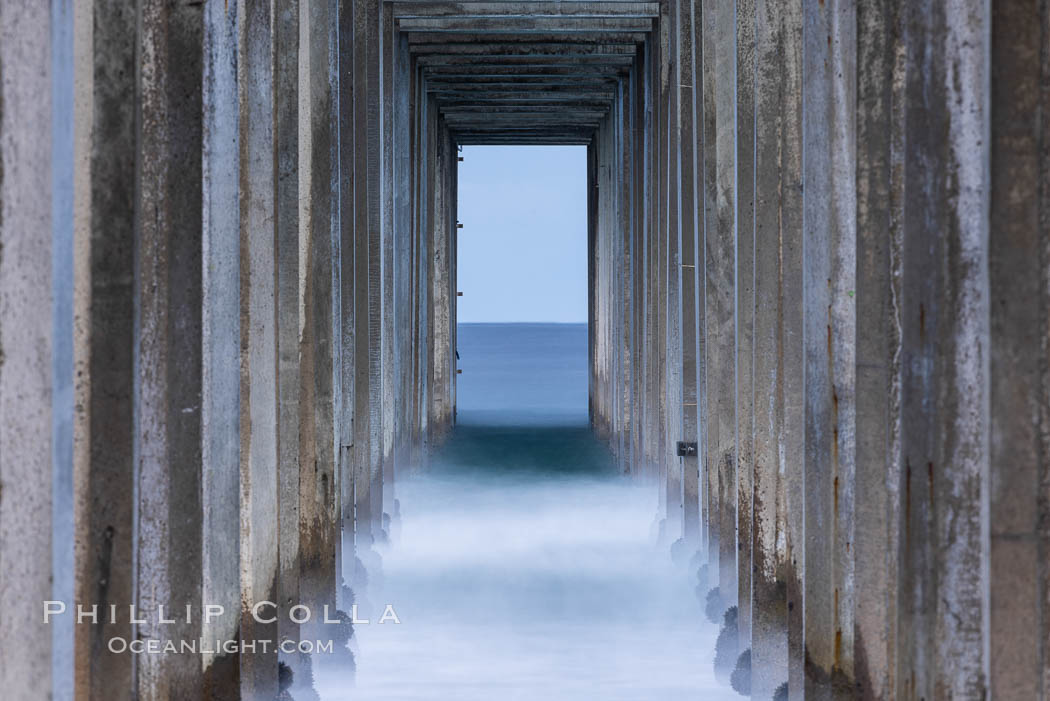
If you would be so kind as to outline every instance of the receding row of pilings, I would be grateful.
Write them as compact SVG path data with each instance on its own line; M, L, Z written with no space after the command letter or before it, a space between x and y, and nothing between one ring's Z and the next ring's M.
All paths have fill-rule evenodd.
M1050 231L1047 160L1048 8L1042 2L912 1L670 0L591 146L591 406L594 425L612 443L626 471L659 476L664 542L705 564L702 591L716 589L718 612L736 606L740 653L749 648L751 697L768 700L785 683L791 698L968 699L1047 699L1050 695ZM697 443L698 453L678 458L677 442Z
M396 518L392 474L419 466L425 449L452 426L455 397L455 151L446 127L416 89L405 51L395 52L379 1L221 2L6 0L0 4L0 564L0 695L7 699L274 699L280 659L306 680L310 671L298 654L272 653L278 641L333 637L320 622L324 605L343 608L359 567ZM226 640L270 641L270 654L185 653L180 644L200 639L209 651ZM132 654L108 645L111 640L175 642L182 654ZM312 622L299 627L290 614L298 603L311 608ZM67 610L43 624L44 601L60 601ZM205 617L204 606L224 606L224 615ZM98 617L77 620L77 604Z

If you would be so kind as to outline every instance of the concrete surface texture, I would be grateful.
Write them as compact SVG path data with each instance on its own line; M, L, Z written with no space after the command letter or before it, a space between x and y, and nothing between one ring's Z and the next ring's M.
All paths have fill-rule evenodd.
M754 697L879 699L1050 699L1050 243L1047 189L1048 9L1044 1L747 0L575 1L282 0L276 3L5 0L0 12L0 685L14 699L273 699L281 662L306 680L312 661L297 653L261 658L247 653L118 655L106 640L314 636L286 616L293 604L343 606L367 588L366 575L398 520L397 480L426 470L428 452L447 438L456 420L456 249L458 146L474 144L575 144L588 146L589 403L592 431L614 450L618 471L659 488L659 537L669 556L698 570L713 618L736 606L738 681ZM69 617L42 625L38 610L44 600L171 609L223 603L227 617L74 625ZM278 623L257 624L251 607L275 600Z

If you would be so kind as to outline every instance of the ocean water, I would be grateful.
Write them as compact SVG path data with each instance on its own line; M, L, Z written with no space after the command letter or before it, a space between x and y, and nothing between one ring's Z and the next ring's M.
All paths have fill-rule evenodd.
M528 700L548 701L722 699L741 698L713 679L712 664L717 629L705 619L695 593L695 574L672 565L666 550L656 550L650 535L657 504L657 490L616 474L609 452L590 435L587 416L587 331L584 325L460 325L459 334L458 423L452 437L433 458L426 475L397 484L402 519L391 546L382 551L382 573L376 573L357 615L371 622L355 626L356 679L319 677L321 699L469 701ZM377 621L388 603L401 623Z

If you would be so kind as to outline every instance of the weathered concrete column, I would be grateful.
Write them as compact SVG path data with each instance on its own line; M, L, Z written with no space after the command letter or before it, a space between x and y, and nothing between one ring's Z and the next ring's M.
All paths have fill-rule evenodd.
M721 422L718 413L721 407L718 401L723 380L711 366L717 352L711 345L722 341L717 331L718 310L713 308L719 291L713 288L718 272L709 270L712 245L718 247L717 207L718 161L716 130L717 119L716 98L715 38L713 34L716 10L715 0L702 0L696 9L696 20L699 37L695 51L697 70L697 109L696 122L699 130L700 158L699 198L700 212L700 245L698 264L704 272L701 278L704 283L700 298L703 308L703 331L700 345L703 355L700 398L703 402L702 448L706 533L703 549L707 563L707 580L699 583L708 590L718 585L721 529L720 469L717 443Z
M896 693L896 642L901 513L900 404L900 280L903 192L902 144L903 140L903 56L899 23L900 11L895 2L865 2L857 4L857 216L856 318L861 321L856 328L856 458L854 496L854 676L861 699L884 699Z
M713 77L705 85L705 109L714 103L713 139L706 149L712 162L708 175L715 179L710 185L715 200L706 206L707 292L707 367L709 468L717 477L718 527L718 585L721 608L725 609L736 604L737 572L737 544L736 369L736 201L735 183L736 153L736 92L735 13L731 3L721 2L705 14L705 29L708 33L705 43L705 65L711 51ZM709 101L706 90L712 93Z
M390 108L393 113L393 158L390 167L393 171L392 183L394 204L393 221L396 253L394 262L395 334L394 378L396 383L395 430L392 466L397 470L386 478L389 488L383 492L387 502L385 508L391 519L391 539L395 538L398 525L394 487L398 472L409 473L416 467L412 449L416 434L412 401L414 396L413 373L415 290L413 285L417 251L413 239L413 204L411 184L412 165L412 100L411 60L407 38L392 32L398 42L392 47L394 68L392 104Z
M5 3L0 9L0 249L0 489L0 638L5 642L0 660L0 683L6 694L25 699L49 698L54 690L51 629L40 621L42 601L52 600L52 520L53 470L52 425L55 415L56 390L51 363L56 340L52 326L52 259L54 255L52 208L52 65L49 6L45 3Z
M648 199L645 194L647 169L645 124L648 89L644 47L638 47L629 76L629 105L631 125L629 136L631 159L631 241L634 271L631 282L631 342L634 361L632 365L632 453L630 457L630 473L643 478L647 473L645 417L647 410L646 383L646 311L645 296L646 274L646 225L648 213Z
M639 273L643 278L643 288L641 301L643 321L642 336L643 389L642 448L644 457L643 474L650 479L658 478L660 474L656 454L660 435L656 430L658 412L657 391L658 340L656 336L655 295L655 263L656 231L659 217L656 185L660 155L656 113L659 105L659 63L656 58L657 48L651 38L643 47L642 77L644 98L643 139L643 181L642 185L643 211L642 234L643 258ZM663 490L656 519L661 519L665 509Z
M424 387L421 409L425 447L430 448L439 438L439 427L435 427L432 407L434 400L433 363L432 356L435 343L435 305L433 301L434 289L436 246L434 234L435 220L440 214L436 206L437 195L437 157L439 134L437 119L437 98L427 92L425 79L421 77L420 93L422 106L422 136L423 144L421 156L423 162L420 186L424 194L420 202L422 209L420 238L423 257L422 284L423 315L427 325L422 328L423 340L421 345L420 372L421 383Z
M362 140L356 147L363 149L364 200L356 200L356 205L364 208L366 219L365 230L368 242L367 257L367 325L367 355L369 398L368 479L370 483L368 491L370 502L367 514L371 521L370 528L373 538L378 536L382 518L383 491L382 479L385 454L384 424L383 337L383 298L384 290L383 267L383 246L384 236L381 195L382 104L380 19L383 3L379 0L367 0L355 6L355 24L363 50L355 55L363 62L364 80L358 84L365 106Z
M791 694L802 694L802 622L801 561L802 533L802 419L803 415L801 189L801 8L795 3L778 3L756 0L756 156L754 371L754 464L752 660L751 694L757 698L770 697L779 685L791 679Z
M338 502L334 382L336 367L334 308L338 300L333 266L340 259L332 244L338 240L338 204L333 183L338 174L336 159L337 147L334 74L336 17L329 3L301 3L299 23L299 252L300 288L303 295L300 344L300 508L299 512L301 576L300 593L303 604L314 607L335 603L336 579L335 569L338 534Z
M651 298L653 322L651 338L654 351L652 400L655 404L650 429L656 438L653 447L654 471L661 484L661 517L664 522L663 534L665 541L672 542L677 536L667 523L670 510L678 508L674 496L668 493L667 385L667 295L667 210L666 206L669 186L668 155L671 75L668 58L670 49L669 3L661 3L660 18L654 22L654 31L650 41L654 51L653 68L653 100L654 158L650 199L653 204L653 219L650 235L653 240L651 274L653 281Z
M242 599L241 572L241 338L241 279L240 132L238 114L238 9L209 4L204 17L204 38L202 204L203 237L201 448L202 574L201 602L225 607L224 615L201 622L201 634L207 640L232 640L241 635ZM202 658L206 699L235 698L240 691L240 655L208 652Z
M413 334L415 348L412 360L412 373L415 389L413 396L413 423L416 437L413 464L416 469L422 469L426 456L429 428L429 386L427 382L429 371L430 326L431 322L429 297L431 265L429 226L431 193L429 171L431 166L432 132L429 116L432 104L426 95L426 84L417 61L413 59L412 73L413 159L415 166L413 170L414 181L412 190L414 198L413 238L415 252L413 281L414 285L413 303L415 324Z
M618 163L616 182L617 203L616 214L617 245L620 251L615 294L622 300L618 307L616 339L619 347L619 381L621 385L617 397L619 421L623 427L621 434L623 439L619 448L619 461L622 473L629 473L631 468L631 458L637 438L631 428L634 422L634 349L631 342L633 297L630 292L634 283L635 265L632 247L633 233L631 225L633 202L631 195L631 112L629 103L630 81L626 76L617 81L617 99L613 112L616 117L616 159Z
M238 50L237 54L240 164L239 173L240 201L240 485L241 635L244 640L277 640L278 626L269 612L259 615L253 608L261 602L273 602L276 597L278 572L277 489L278 476L277 273L275 212L273 39L269 6L241 2L237 9ZM241 698L268 698L277 694L277 655L243 654L240 666ZM321 402L330 401L329 397L318 396ZM327 488L323 499L332 499Z
M588 301L589 405L589 422L598 439L604 439L602 428L603 408L601 398L603 389L599 369L601 358L598 348L602 341L598 324L600 309L600 296L598 290L601 278L599 226L600 208L599 200L601 171L599 159L598 133L587 146L588 190Z
M403 253L395 244L396 234L394 216L395 197L394 186L394 72L395 32L392 6L388 3L381 3L378 18L378 65L381 69L376 89L379 93L380 107L379 213L382 241L381 264L382 272L381 295L382 325L381 334L382 470L379 481L379 498L374 504L377 530L385 539L389 535L385 530L384 520L393 510L392 498L395 469L395 431L399 416L396 410L399 393L396 386L395 365L396 349L395 322L397 311L395 296L395 270L397 257ZM454 295L449 303L454 305Z
M805 529L804 522L805 371L803 294L805 267L803 232L803 117L802 94L803 16L801 2L786 2L779 10L782 25L781 110L783 117L780 162L780 280L782 304L780 321L782 386L781 391L782 433L779 446L780 470L785 479L785 500L783 504L786 527L787 557L783 564L782 577L787 586L789 675L789 694L799 698L804 692L804 594L803 590Z
M138 528L136 585L138 610L146 613L146 623L136 626L137 637L160 641L194 639L200 636L200 618L161 625L160 606L169 612L189 605L200 610L202 562L201 478L202 308L202 149L203 6L175 5L149 0L140 6L138 121L141 126L138 147L137 255L135 288L137 317L134 347L138 377L134 395L137 411L135 429ZM193 656L165 653L137 657L137 692L140 699L165 699L174 693L195 694L202 688L202 669Z
M804 273L803 289L805 353L805 497L804 588L805 610L805 693L807 698L852 698L854 673L853 578L855 436L856 246L856 7L853 0L834 0L823 5L804 6L803 91L804 110L803 143L805 154L803 217Z
M906 98L904 234L902 256L902 455L904 463L903 534L899 616L897 698L980 698L987 694L988 536L989 337L987 160L989 116L983 91L988 84L986 4L977 2L910 4L905 12Z
M779 571L787 559L785 525L782 515L785 490L778 469L778 443L782 428L779 405L782 370L779 361L779 244L779 130L781 121L779 56L780 24L774 8L765 0L756 0L755 51L756 76L755 89L756 130L755 136L754 333L754 404L753 541L751 695L756 698L767 698L787 676L787 603L786 588Z
M665 283L665 292L662 299L663 313L666 322L663 339L666 350L665 359L665 372L663 376L665 417L661 429L666 437L662 459L665 466L667 499L666 534L671 544L675 544L683 536L683 465L676 455L676 444L682 431L682 362L680 276L679 220L680 168L680 88L674 84L677 74L669 66L666 72L667 88L666 134L664 167L666 182L663 201L666 211L663 227L658 233L665 241L659 263ZM661 17L661 37L666 31L669 64L677 54L679 38L676 6L668 2L666 21Z
M680 107L678 125L681 147L679 156L680 206L679 248L680 256L679 274L682 358L682 430L678 440L699 444L701 413L698 406L704 398L701 393L699 345L703 336L705 309L696 301L704 295L700 290L704 283L702 220L698 222L698 161L704 157L694 146L696 140L694 130L698 108L696 62L695 38L699 29L694 23L694 10L692 2L678 2L676 7L678 36L676 49L677 87ZM691 558L700 550L700 455L681 457L683 476L683 527L684 553Z
M988 692L991 698L1048 698L1050 691L1050 517L1047 487L1050 483L1050 447L1047 428L1050 417L1050 381L1047 363L1050 358L1050 240L1047 236L1048 212L1046 136L1047 18L1045 6L1035 3L996 3L991 14L990 233L989 237L990 377L989 513L990 529L989 573Z
M126 98L135 90L135 14L107 3L82 3L75 8L75 34L69 48L74 52L76 66L74 191L75 261L74 276L75 300L70 321L76 319L74 349L77 412L73 439L75 483L74 520L77 528L74 600L106 610L112 603L125 606L133 601L134 577L132 547L134 539L133 502L134 467L132 441L133 341L133 279L135 163L134 102ZM107 617L96 625L72 626L75 651L75 694L88 700L131 698L134 657L110 652L104 642L114 637L132 639L132 625L124 614L111 624Z
M596 304L594 321L596 342L595 351L596 365L594 369L597 387L596 399L598 420L596 426L598 436L612 445L617 438L613 431L612 407L611 398L614 391L612 363L614 359L612 352L609 310L612 287L611 279L613 257L610 250L611 242L608 232L608 220L612 189L609 137L611 117L604 117L596 135L594 145L597 174L595 199L596 221L595 228Z
M595 297L594 323L595 327L594 373L596 389L596 429L615 454L620 472L628 472L633 440L631 433L633 403L633 356L630 288L632 284L632 271L637 269L631 253L633 235L630 227L631 211L628 193L632 176L627 151L631 117L626 107L627 81L619 79L616 90L617 97L609 113L603 118L593 142L596 176L593 206L595 213L594 235Z
M355 431L356 401L356 343L357 315L355 295L356 273L355 268L356 244L354 210L354 154L355 150L354 117L354 28L353 2L339 0L337 33L338 95L338 180L336 184L340 211L338 226L339 274L338 332L340 337L340 352L337 370L337 383L341 409L336 419L338 438L337 464L340 501L339 526L342 537L336 549L337 602L341 608L347 607L346 588L352 588L356 563L356 546L354 534Z
M408 81L405 89L408 93L408 113L410 134L409 149L411 161L409 183L411 202L410 232L412 255L410 290L411 302L411 353L408 359L411 388L409 419L411 423L411 444L409 465L413 472L422 469L425 461L423 446L425 431L425 384L422 380L426 375L423 362L426 337L426 288L427 260L424 253L426 241L423 235L426 212L424 193L424 174L425 160L421 155L424 150L425 131L423 119L427 101L422 97L424 84L421 69L413 55L408 60Z
M600 319L603 340L605 385L603 399L607 439L618 461L622 460L623 435L620 430L623 398L621 381L622 363L622 339L620 334L622 301L620 282L623 263L620 250L622 239L616 223L619 198L617 141L618 119L611 110L603 126L600 144L602 178L599 191L600 225L599 233L601 250L600 263L603 270L602 298Z
M753 499L754 441L755 429L754 414L755 406L753 362L755 306L755 107L755 0L737 0L735 33L736 41L736 174L735 195L737 208L736 237L736 321L737 489L737 564L738 640L741 653L751 647L752 595Z
M431 368L428 378L430 403L428 423L431 443L443 440L452 424L452 382L454 355L452 347L453 334L450 304L454 297L451 256L455 222L450 220L451 186L452 171L455 167L455 153L447 129L435 110L431 113L435 123L435 148L431 184L434 189L434 208L430 224L433 263L430 285L432 328L430 355Z
M368 84L368 13L366 4L353 3L353 12L353 104L353 173L354 261L354 413L354 473L353 482L355 546L358 552L372 547L371 482L372 442L370 349L372 345L370 262L371 237L369 231L369 210L367 204L368 135L369 102L367 98Z
M450 333L448 357L449 386L451 409L450 428L455 427L457 411L457 396L458 373L457 364L458 332L457 292L458 270L458 241L460 224L458 218L458 169L457 144L451 130L446 127L449 141L449 170L450 210L448 215L450 236L449 247L449 258L451 269L448 282L449 306L449 325Z
M278 459L277 465L278 561L277 599L278 611L277 633L281 640L299 640L299 625L289 618L290 607L299 603L301 574L299 501L300 479L300 309L304 299L300 284L299 160L300 54L300 4L298 0L281 0L273 16L273 48L275 187L276 286L277 418ZM301 656L280 652L279 659L290 665L297 681L304 678ZM346 269L348 265L344 263L344 277L353 278Z

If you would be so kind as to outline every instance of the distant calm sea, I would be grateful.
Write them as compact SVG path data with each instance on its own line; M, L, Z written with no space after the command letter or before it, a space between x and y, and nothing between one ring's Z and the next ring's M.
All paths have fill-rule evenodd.
M587 324L459 324L458 331L459 368L463 371L457 378L458 423L462 425L537 425L586 426L588 418Z

